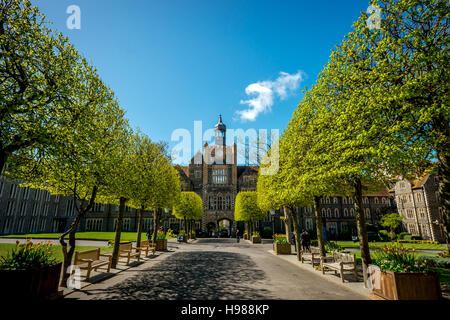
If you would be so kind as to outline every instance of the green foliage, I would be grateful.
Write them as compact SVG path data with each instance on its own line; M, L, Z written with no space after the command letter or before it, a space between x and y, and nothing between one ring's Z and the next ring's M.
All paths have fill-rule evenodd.
M423 255L418 258L418 261L425 263L431 267L435 268L439 268L450 269L450 259L437 256L425 255Z
M166 233L165 235L164 231L158 231L157 234L156 240L162 240L166 239Z
M378 235L380 239L380 241L389 241L391 238L388 231L386 230L380 230L378 233Z
M344 251L344 248L342 247L337 243L333 241L329 241L325 244L325 248L326 252L331 252L335 251L340 252Z
M272 237L273 233L273 232L272 228L268 227L264 227L262 234L262 235L264 238L268 238Z
M390 233L391 239L395 239L395 229L399 227L402 223L403 217L398 215L397 213L390 213L392 214L387 214L382 217L381 220L381 224L382 226L390 229Z
M242 192L239 192L236 197L235 204L235 221L256 221L264 219L266 216L265 212L259 208L257 201L257 193L252 191L246 191Z
M399 240L409 239L410 241L411 237L411 234L407 232L403 232L399 233L397 237L398 237Z
M285 234L275 234L273 237L273 241L274 243L283 244L288 244L288 242L287 238Z
M173 214L176 218L181 219L194 220L198 220L202 219L203 213L203 203L202 199L199 195L194 192L182 192L178 200L175 204L173 208Z
M417 259L413 252L416 250L411 250L407 249L400 245L393 244L391 245L386 245L380 249L377 249L374 255L373 264L379 266L382 271L403 272L428 272L432 266L429 264L429 260L421 260Z
M16 247L10 251L8 255L5 258L4 256L0 257L0 269L7 270L22 270L39 269L43 267L52 265L56 263L56 261L50 248L52 246L50 242L43 244L40 242L34 244L30 241L25 244L21 244L17 243Z
M257 231L253 231L252 233L252 237L258 237L259 238L260 237L260 233Z

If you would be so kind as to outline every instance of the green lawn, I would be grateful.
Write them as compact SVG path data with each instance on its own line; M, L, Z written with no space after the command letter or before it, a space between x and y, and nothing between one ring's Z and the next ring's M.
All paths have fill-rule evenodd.
M439 254L433 253L419 252L415 252L414 254L416 258L417 258L423 255L433 256L437 256ZM361 252L359 251L355 251L357 252L350 252L351 254L355 254L356 258L358 264L361 264ZM374 258L375 252L371 252L371 257ZM332 254L330 253L329 253L330 255Z
M14 248L16 247L16 244L10 244L0 243L0 257L5 256ZM56 245L51 247L51 251L53 252L54 256L58 261L62 261L63 257L62 253L61 246L56 246ZM83 251L90 250L98 248L97 246L79 246L75 248L75 251ZM112 251L112 249L108 247L100 247L102 253L110 251ZM37 242L39 241L34 241Z
M113 240L115 237L115 232L76 232L76 238L78 239L89 238L87 239L109 240ZM26 237L35 238L37 237L42 238L57 239L62 233L42 233L40 234L33 234L11 235L2 236L2 237L17 238L22 238ZM125 240L136 241L137 237L137 232L121 232L121 240ZM147 240L146 233L142 233L141 239Z
M405 248L412 249L412 248L419 249L440 250L444 250L448 249L446 245L434 244L425 244L405 243L404 243L399 244ZM347 241L336 241L338 245L339 245L345 248L359 248L359 242ZM386 243L386 245L390 245L393 243L389 242L370 242L369 245L372 248L380 248L384 246Z

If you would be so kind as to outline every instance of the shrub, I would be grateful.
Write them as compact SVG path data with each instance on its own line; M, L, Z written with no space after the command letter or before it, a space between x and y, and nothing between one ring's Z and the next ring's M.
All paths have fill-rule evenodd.
M335 251L339 252L344 251L344 248L337 244L336 242L332 241L328 241L325 245L325 249L327 252L331 252Z
M311 240L311 246L317 247L318 245L318 240Z
M44 243L43 245L41 241L34 245L30 240L25 244L20 244L17 240L16 247L5 257L1 257L0 264L0 269L7 270L22 270L39 269L46 266L54 265L56 263L56 259L53 256L51 249L52 244L49 242Z
M385 242L390 240L389 232L386 230L380 230L378 233L379 238L381 241L385 241Z
M425 259L431 267L441 268L450 269L450 259L446 258L438 257L440 256L423 255L418 258L419 261L423 261L424 263Z
M411 234L407 232L402 232L398 234L398 239L402 240L406 238L404 237L409 235L410 237L411 235Z

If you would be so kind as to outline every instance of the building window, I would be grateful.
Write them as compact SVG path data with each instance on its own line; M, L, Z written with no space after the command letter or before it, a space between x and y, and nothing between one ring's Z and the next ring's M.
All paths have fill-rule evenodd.
M37 230L37 226L38 220L36 218L32 218L30 224L30 233L35 233Z
M16 202L12 201L8 201L6 211L6 215L9 216L13 214L14 204Z
M201 171L200 170L196 170L195 172L195 176L196 178L200 178L201 176Z
M337 219L339 216L339 209L336 208L334 211L334 215Z
M333 203L336 204L338 203L338 198L336 197L333 198Z
M47 203L44 205L43 216L47 216L48 214L49 204Z
M28 200L29 196L29 193L30 189L31 188L27 187L25 189L24 187L23 194L23 200Z
M11 199L15 199L17 192L17 186L16 184L12 184L11 186L10 193L10 197Z
M369 201L368 197L363 197L363 202L364 204L368 204L369 202Z
M370 219L370 210L371 209L367 208L364 210L365 216L366 219Z
M3 232L4 233L6 234L10 232L11 222L13 220L9 219L6 219L5 221L4 219Z
M354 210L352 207L350 210L350 216L353 217L355 216Z
M68 216L73 216L74 212L74 201L75 200L71 199L69 201L68 199L66 213Z
M422 195L419 193L418 192L416 199L417 197L417 201L419 202L422 202Z
M86 220L86 231L101 231L102 229L103 219L99 218L96 218L94 219L91 218Z
M25 216L26 212L27 204L27 202L23 201L20 205L19 215L21 216Z
M346 207L343 211L344 218L345 217L349 216L348 215L348 210Z
M322 211L321 209L322 217L325 217L326 213L326 211L323 207Z
M328 207L326 215L327 217L331 217L331 209L329 208Z
M413 211L410 209L408 209L407 212L407 218L409 219L413 219L414 218Z
M215 201L214 196L209 196L209 210L214 210L215 208L214 203Z
M344 197L342 198L343 204L347 204L347 197Z
M404 182L400 182L400 188L403 189L405 188L405 183Z
M227 184L228 182L228 169L213 169L213 183L216 184Z
M382 204L387 204L387 200L384 196L382 199Z
M419 217L421 218L425 218L425 212L424 208L419 208Z
M374 201L375 204L379 204L379 199L380 198L376 197L375 196Z
M41 222L40 227L40 231L42 231L40 232L45 231L45 224L46 220L44 219L42 219Z

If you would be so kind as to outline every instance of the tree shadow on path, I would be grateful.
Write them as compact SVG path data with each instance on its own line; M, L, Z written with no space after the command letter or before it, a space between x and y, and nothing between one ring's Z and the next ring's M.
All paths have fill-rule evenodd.
M260 270L249 256L237 253L208 251L201 252L178 252L148 269L144 270L139 274L128 279L121 283L102 290L102 295L96 299L167 300L194 300L198 299L207 300L232 299L277 299L267 290L258 288L258 282L267 279L264 271Z

